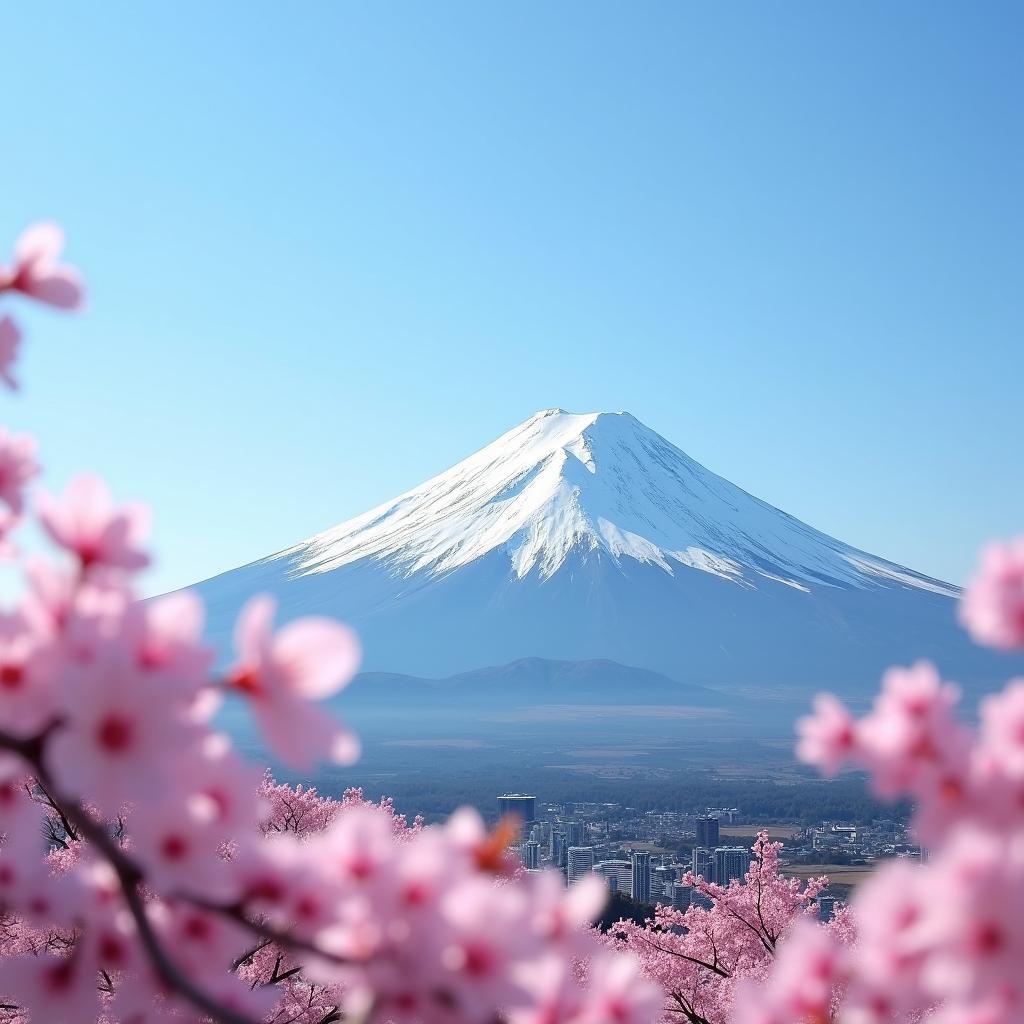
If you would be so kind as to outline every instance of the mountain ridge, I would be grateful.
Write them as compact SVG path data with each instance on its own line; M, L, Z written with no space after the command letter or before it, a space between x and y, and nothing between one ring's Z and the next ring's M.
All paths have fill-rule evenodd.
M438 678L424 678L401 673L365 672L359 674L347 691L343 704L366 695L367 702L374 703L380 698L370 690L385 689L413 690L425 695L460 699L465 695L486 699L494 698L503 703L542 701L559 704L559 698L629 704L650 702L690 707L725 707L734 703L730 698L714 690L691 683L683 683L651 670L636 668L607 659L586 659L575 661L529 657L501 665L484 667Z

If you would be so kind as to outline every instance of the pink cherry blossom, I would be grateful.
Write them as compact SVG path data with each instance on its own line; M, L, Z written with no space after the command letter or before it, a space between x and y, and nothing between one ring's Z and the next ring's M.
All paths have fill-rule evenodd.
M857 971L848 988L846 1003L853 1019L866 1021L889 1021L895 1014L900 1019L911 1018L929 1006L932 1000L923 993L917 981L925 953L921 940L921 929L927 913L930 899L925 880L917 866L905 861L895 860L881 867L859 890L856 897Z
M584 994L573 973L572 966L564 958L552 953L546 956L538 963L532 963L518 980L531 995L531 1001L521 1008L513 1010L509 1015L509 1024L556 1024L578 1021L582 1012ZM660 1008L662 997L661 991L655 988L657 1000L645 1020L651 1020ZM599 1019L608 1021L615 1020L615 1016L608 1016ZM641 979L640 984L652 984L645 979ZM600 968L599 960L591 969Z
M1006 774L1015 780L1024 781L1024 678L1010 681L1002 692L984 699L981 704L981 714L982 726L981 739L986 755L995 761Z
M96 1024L99 1010L99 1000L94 973L81 954L73 951L68 955L31 955L0 959L0 991L16 1002L31 1008L32 1020L54 1024Z
M819 766L826 776L834 776L842 765L854 759L857 749L856 731L853 717L842 703L830 694L824 694L814 698L815 715L801 718L797 725L800 741L797 747L797 755L802 761Z
M299 619L272 633L274 602L267 596L252 599L240 614L235 635L238 660L228 676L230 687L246 696L272 752L287 763L304 768L324 757L339 763L351 763L358 755L358 744L354 735L331 716L308 702L330 696L349 682L358 665L359 647L353 633L342 625L318 618Z
M156 804L150 809L151 813L134 813L128 823L134 852L145 868L150 882L162 892L171 893L182 892L227 900L233 895L227 863L217 855L226 837L210 813L211 804L172 797Z
M177 789L188 803L192 815L217 827L226 836L243 839L256 832L268 809L263 787L267 784L259 769L237 757L227 736L220 733L208 733L199 738L188 761L176 766Z
M442 903L441 914L448 933L441 938L440 959L445 982L458 989L470 1019L486 1020L494 1007L514 1004L522 1000L522 986L511 968L514 963L525 958L531 941L530 933L521 926L526 895L516 887L496 887L488 878L470 877L450 889Z
M12 561L20 554L17 546L10 538L21 522L21 517L11 512L7 507L0 505L0 561Z
M203 701L201 692L209 681L209 673L213 660L213 651L202 642L204 611L202 603L191 591L180 591L143 603L126 601L123 616L115 625L121 636L121 643L129 647L139 669L161 687L173 689L180 699L201 717L206 716L215 708L217 701Z
M428 920L436 915L439 902L447 887L458 873L458 868L452 861L450 844L442 831L435 829L427 829L411 834L411 839L400 852L393 870L395 884L394 895L396 902L394 914L401 927L409 932L429 928Z
M124 803L138 800L151 802L162 798L169 788L172 767L183 749L187 749L190 729L170 689L159 686L134 667L121 649L104 649L102 656L71 671L63 693L64 720L47 750L48 763L63 792L90 799L105 813L116 814Z
M5 837L0 847L0 907L18 912L27 918L31 911L31 905L38 892L43 891L50 872L40 856L42 828L42 816L40 808L27 798L23 790L12 789L6 782L0 794L0 831Z
M18 384L13 375L13 367L18 357L21 341L21 332L12 318L4 314L0 319L0 377L10 390L17 390Z
M27 589L25 605L27 611L33 618L47 622L54 632L59 634L64 629L77 596L79 581L76 574L58 567L42 556L33 553L24 560L24 572Z
M80 948L86 963L92 962L97 970L104 970L111 973L136 970L142 966L142 957L138 942L137 928L129 915L121 907L102 915L95 915L85 928Z
M966 590L960 606L961 620L974 639L979 643L1005 649L1024 647L1024 536L1011 541L993 543L984 550L980 569Z
M544 941L569 946L586 933L582 930L600 914L608 899L608 890L605 881L596 875L588 875L567 888L563 885L560 873L548 871L532 877L526 884L531 888L533 932Z
M41 810L40 805L31 799L28 794L32 780L19 760L9 755L0 754L0 835L5 834L10 842L17 842L22 837L40 829Z
M149 512L147 507L139 503L129 503L115 508L106 484L97 477L85 474L73 478L59 500L45 493L38 499L37 508L40 521L53 540L77 557L84 570L96 566L126 570L137 570L145 567L150 559L141 545L149 528Z
M34 438L27 435L15 435L0 426L0 498L16 516L21 513L24 505L24 492L26 484L39 473L39 467L35 459L36 444Z
M245 929L237 923L194 906L184 901L171 900L152 904L149 909L149 916L174 953L176 961L195 976L204 977L225 975L238 952L250 938Z
M611 1021L617 1024L645 1024L653 1019L664 999L661 988L642 975L639 964L630 958L606 954L593 958L589 969L594 982L583 994L581 1011L575 1019L581 1024L604 1024Z
M310 840L315 857L328 877L341 881L352 892L392 885L391 872L398 850L395 843L391 819L382 810L370 806L352 808L338 817L321 833Z
M237 881L240 897L248 909L276 923L287 924L287 912L296 874L304 863L299 841L292 835L285 833L267 837L259 846L243 844L231 859L233 876Z
M301 838L324 831L342 809L342 804L334 799L320 794L316 788L300 784L294 787L276 783L268 768L261 781L259 791L263 806L259 824L263 833L280 832L290 832Z
M19 291L41 302L68 310L80 307L85 295L80 275L74 268L57 262L65 245L63 232L55 223L41 222L28 227L15 243L15 261L11 270L0 269L0 291L7 289Z
M969 733L959 723L953 714L960 693L954 685L943 682L935 668L927 662L920 662L910 669L892 668L883 676L883 688L870 715L860 722L857 730L859 746L873 766L875 787L884 795L891 796L901 792L920 793L938 783L958 784L964 773L970 741Z
M829 1021L835 987L840 978L841 950L827 930L808 920L801 920L794 923L778 951L772 973L766 985L759 991L745 987L739 994L733 1019L738 1024L747 1020L760 1021L767 1010L770 1019L786 1021L823 1022Z
M33 604L38 605L39 617L53 620L59 630L62 653L69 662L86 665L100 658L116 657L133 671L145 671L138 658L136 625L141 614L134 595L119 572L98 567L85 573L74 574L67 605L62 605L61 576L52 576L50 583L54 589L48 594L33 594Z
M18 736L26 737L37 732L50 721L56 710L55 681L59 660L52 641L52 635L23 611L0 613L0 728Z
M942 893L943 899L928 901L919 928L919 941L926 951L921 971L922 986L935 997L957 996L978 997L997 990L1002 982L1016 983L1021 954L1024 949L1024 919L1019 912L1018 898L1024 890L1024 854L1018 842L967 826L957 831L944 850L942 857L927 867L931 893Z

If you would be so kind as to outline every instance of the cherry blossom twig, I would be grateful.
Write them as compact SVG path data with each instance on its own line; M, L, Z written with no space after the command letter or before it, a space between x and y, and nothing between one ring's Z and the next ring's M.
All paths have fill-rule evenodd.
M46 739L52 729L24 740L0 730L0 748L17 754L27 761L61 816L66 818L104 857L114 871L127 907L137 928L141 942L154 969L165 985L182 995L198 1009L207 1014L220 1024L260 1024L256 1020L225 1005L194 984L180 971L167 954L155 932L147 914L139 889L144 876L141 870L107 834L101 824L97 823L79 803L62 797L50 778L42 759Z

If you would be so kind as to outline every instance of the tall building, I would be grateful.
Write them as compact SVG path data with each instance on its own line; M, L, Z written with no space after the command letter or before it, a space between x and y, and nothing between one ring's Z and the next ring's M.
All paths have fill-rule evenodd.
M715 849L713 854L714 872L714 882L724 886L734 879L742 879L750 865L751 857L750 851L740 846L733 847L719 847Z
M671 904L674 909L681 910L687 910L691 904L692 888L680 882L675 882L672 887L671 894Z
M583 846L586 838L586 831L584 822L572 821L568 821L564 823L566 839L569 846Z
M524 825L533 822L536 818L536 797L532 795L520 794L505 794L498 797L499 815L515 814Z
M566 854L568 847L565 836L557 831L552 834L551 855L552 860L557 867L566 867Z
M535 870L540 868L540 843L532 840L521 844L521 857L524 867L529 870Z
M540 821L535 821L523 832L529 840L537 841L543 847L548 846L550 841L551 826L550 822Z
M592 847L569 847L567 851L567 878L569 882L576 881L594 869L595 862L594 851Z
M699 847L712 848L718 846L720 830L718 818L703 815L696 818L696 840L695 845Z
M650 853L646 851L636 851L631 854L632 876L631 894L634 901L646 903L651 903L651 878Z
M693 849L692 854L691 870L693 874L701 877L706 881L715 881L714 872L714 864L712 851L705 847L698 846Z
M598 862L595 866L594 870L608 879L610 886L613 890L628 896L632 895L632 866L631 861L620 859L615 859Z
M651 870L651 893L652 899L667 902L671 899L673 885L677 879L677 874L674 868L668 865L661 865Z

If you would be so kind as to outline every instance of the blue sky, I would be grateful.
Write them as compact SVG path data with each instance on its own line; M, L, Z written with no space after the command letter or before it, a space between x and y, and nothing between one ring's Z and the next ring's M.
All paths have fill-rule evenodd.
M1024 530L1021 391L1024 378L1024 139L1022 133L1024 7L1008 3L605 4L587 1L555 4L131 3L16 4L4 13L0 238L41 216L61 220L92 289L88 313L74 320L19 309L29 333L22 398L5 400L5 421L39 434L50 484L85 466L109 476L118 492L154 502L159 563L147 583L153 591L183 584L271 552L369 507L441 470L540 408L629 410L716 472L841 539L943 578L962 581L983 538Z

